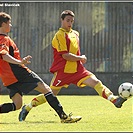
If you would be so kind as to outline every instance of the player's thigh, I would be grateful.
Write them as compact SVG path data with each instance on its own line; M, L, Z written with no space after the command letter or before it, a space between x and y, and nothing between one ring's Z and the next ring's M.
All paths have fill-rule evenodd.
M94 88L95 85L100 82L99 78L98 80L97 77L94 75L90 77L84 81L83 82L84 84L93 88Z
M42 83L43 82L38 82L38 86L33 90L35 90L41 93L45 94L52 91L50 87L45 83L44 82Z
M52 89L53 94L56 95L60 92L61 88L59 89Z
M14 103L16 106L16 110L20 109L22 105L22 96L18 93L17 93L11 98Z

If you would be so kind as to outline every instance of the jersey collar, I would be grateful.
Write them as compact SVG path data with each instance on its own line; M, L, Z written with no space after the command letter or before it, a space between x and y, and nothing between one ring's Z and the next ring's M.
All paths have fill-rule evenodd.
M71 31L66 31L65 29L61 28L58 29L61 30L65 32L72 32L72 29L69 30Z

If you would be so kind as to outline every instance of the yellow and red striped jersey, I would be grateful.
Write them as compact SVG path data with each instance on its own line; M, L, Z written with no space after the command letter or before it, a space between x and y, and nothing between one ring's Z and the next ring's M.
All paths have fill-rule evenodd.
M54 58L52 65L50 69L50 72L54 73L55 72L61 69L64 69L64 73L73 73L77 72L78 66L79 65L81 65L81 62L79 61L74 62L65 60L64 58L63 60L62 54L67 53L71 53L76 55L80 55L79 40L79 33L76 31L72 29L68 32L64 29L63 28L59 28L59 29L55 35L52 41L52 45Z

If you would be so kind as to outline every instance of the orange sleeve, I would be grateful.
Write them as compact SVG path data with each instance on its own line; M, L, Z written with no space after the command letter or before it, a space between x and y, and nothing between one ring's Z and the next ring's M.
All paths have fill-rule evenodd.
M0 54L3 55L8 53L8 47L4 44L0 44Z

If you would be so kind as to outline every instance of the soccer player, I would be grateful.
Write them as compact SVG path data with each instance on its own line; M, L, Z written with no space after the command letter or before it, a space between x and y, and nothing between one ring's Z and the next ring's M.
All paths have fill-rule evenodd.
M26 94L33 90L35 90L43 94L39 95L31 101L30 107L38 105L44 103L46 100L49 104L56 112L63 123L73 123L78 121L82 118L80 116L74 117L70 116L72 115L67 115L63 110L63 108L57 98L53 93L50 87L45 83L43 81L40 77L25 65L30 63L31 56L29 55L21 59L18 47L16 45L12 39L8 36L9 31L10 33L11 23L11 16L8 14L4 12L0 12L0 77L2 81L4 86L6 86L8 90L9 88L10 93L9 95L12 100L12 103L4 103L0 105L0 113L6 113L20 109L22 105L22 97L24 92ZM25 106L23 106L22 110L19 115L19 121L21 121L25 120L26 115L27 117L28 112L25 108Z
M50 69L50 72L54 74L50 87L51 87L55 95L57 95L63 86L64 87L68 87L68 85L73 84L77 85L79 87L88 86L95 89L99 95L113 103L117 108L120 108L122 105L127 99L123 99L122 97L114 96L112 92L104 85L102 83L94 74L86 69L86 68L82 65L86 63L87 59L88 58L84 55L81 55L80 51L79 36L79 32L72 29L72 28L74 21L75 14L70 10L66 10L61 13L61 26L55 35L52 41L52 45L54 57L54 60Z
M74 84L80 87L88 86L95 89L98 94L102 97L108 100L112 103L118 108L121 108L122 104L128 99L123 99L122 97L116 96L111 92L109 88L108 88L104 85L102 83L94 74L86 69L86 68L82 65L86 63L87 59L86 55L81 55L80 51L79 38L79 32L72 29L72 28L74 21L75 14L71 11L70 10L66 10L61 13L61 26L53 38L52 43L53 53L53 57L54 57L52 65L50 69L50 72L54 74L50 87L51 87L54 94L57 95L63 86L67 88L70 84ZM30 104L25 107L28 112L32 109L32 108ZM42 102L46 102L46 99L45 101Z
M85 55L81 55L80 50L79 36L79 32L72 29L72 28L74 21L75 14L70 10L66 10L61 13L61 26L55 35L52 41L52 46L53 50L54 58L52 65L50 69L50 72L54 74L50 87L51 87L55 95L57 95L63 86L64 87L68 88L68 85L73 84L78 85L76 86L81 87L88 86L95 89L100 96L108 100L114 104L117 108L121 108L122 104L128 99L124 99L121 97L113 95L109 88L108 88L104 85L102 83L95 75L84 67L83 64L85 64L87 60L87 58Z

